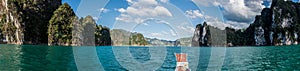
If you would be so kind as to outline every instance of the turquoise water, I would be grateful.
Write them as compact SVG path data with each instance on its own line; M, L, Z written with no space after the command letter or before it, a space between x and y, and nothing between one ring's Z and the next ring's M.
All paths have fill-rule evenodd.
M167 54L162 58L164 58L163 63L156 68L155 69L159 71L174 71L176 63L174 53L186 52L187 50L188 55L188 59L192 61L197 60L193 62L189 62L192 70L197 70L203 71L211 69L223 70L230 70L228 71L237 70L300 70L300 48L299 44L294 46L280 46L272 47L274 46L266 47L227 47L223 57L222 54L216 55L212 53L216 53L214 48L205 47L201 48L179 47L166 47L165 52L152 52L155 54L160 54L158 55L151 55L151 49L147 47L114 47L108 46L96 47L97 55L101 65L103 66L104 70L111 71L116 71L114 70L122 71L131 70L122 63L127 62L117 58L119 58L116 52L120 53L127 51L117 51L118 49L123 50L124 48L128 48L130 54L127 56L132 56L133 60L139 63L146 63L152 60L150 58L159 58L159 55ZM74 57L73 49L81 47L75 47L49 46L25 45L8 45L0 44L0 71L15 71L19 70L48 71L75 71L79 69L76 64L76 60ZM127 66L134 66L134 62L130 63L130 61ZM81 56L78 58L88 58L85 56ZM159 50L164 50L159 48L153 48ZM198 52L190 52L188 51L200 51ZM221 62L221 64L215 63L213 62ZM216 49L219 49L225 49L220 47ZM159 64L159 60L155 63ZM224 59L221 61L217 60Z

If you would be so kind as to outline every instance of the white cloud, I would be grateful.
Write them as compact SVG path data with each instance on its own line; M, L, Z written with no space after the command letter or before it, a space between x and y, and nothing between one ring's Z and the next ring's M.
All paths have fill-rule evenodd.
M263 1L264 0L191 0L197 4L200 4L204 6L218 6L222 8L223 10L223 14L225 18L226 19L231 21L240 22L246 22L248 23L253 21L255 16L260 14L261 10L266 6L262 5Z
M93 16L92 18L96 21L98 21L100 18L100 16L96 17Z
M169 0L159 0L164 3L170 2L169 1Z
M264 7L262 4L262 1L254 0L231 0L230 2L226 3L225 2L222 6L222 8L224 8L223 14L225 18L232 21L243 22L248 22L248 23L253 21L256 15L259 15L261 11Z
M205 16L201 13L200 12L199 10L189 10L184 13L189 17L193 19L198 18L203 18Z
M126 10L124 8L116 9L119 11L117 12L124 13Z
M164 15L167 16L171 17L172 15L169 11L169 10L164 7L160 6L158 6L154 8L154 15L157 14L159 17L159 15L164 16ZM157 13L155 13L155 12L156 12Z
M177 35L174 31L170 29L170 32L172 36L176 36Z
M170 25L170 23L166 21L161 20L152 18L143 19L139 18L138 19L137 17L136 22L142 23L146 23L153 22L159 24L163 24Z
M227 27L234 28L234 29L238 29L247 28L249 25L250 24L242 22L228 21L223 21L219 19L213 17L207 16L206 15L206 20L207 24L218 28L223 30Z
M150 24L144 23L143 24L143 25L148 26Z
M179 25L175 27L180 30L182 31L177 33L179 34L184 32L187 33L193 33L194 29L194 27L192 26L186 26L189 24L186 22L182 23Z
M104 13L106 13L110 11L109 9L101 8L97 10Z
M173 37L177 37L178 36L175 32L174 30L170 29L168 30L164 30L160 32L157 32L149 33L149 36L147 37L151 38L155 38L167 40L175 40L171 38Z
M242 22L237 22L231 21L227 21L225 22L231 26L227 26L229 27L237 29L240 29L249 27L250 24Z
M161 33L151 33L149 34L153 37L160 37L165 36Z
M163 34L169 34L165 31L162 31Z
M203 14L203 11L202 13L198 10L189 10L185 12L186 16L190 17L188 18L197 19L204 19L205 22L208 22L206 23L212 26L216 27L220 29L225 29L225 27L229 27L230 25L225 23L219 19L214 17L213 17ZM181 29L181 30L189 32L187 31L195 30L190 28L193 28L191 27L181 26L177 26L177 28ZM182 23L182 25L184 25L187 23Z
M166 21L160 20L155 20L156 23L161 24L165 24L170 25L170 23Z
M246 28L248 27L250 23L254 20L256 15L260 15L261 10L266 7L262 4L264 1L270 2L271 0L191 0L197 4L200 4L200 6L215 6L220 7L223 14L224 19L226 19L225 21L209 16L206 15L200 12L195 12L197 11L193 10L186 11L186 14L191 18L199 18L203 17L207 23L208 24L217 27L221 29L225 29L225 27L229 27L237 29Z
M125 0L129 3L133 3L133 1L131 0Z
M243 22L229 21L225 21L225 22L215 17L213 17L206 15L202 13L198 10L188 10L187 12L186 10L186 15L189 17L195 19L202 18L206 19L203 21L208 22L206 23L212 26L216 27L220 29L225 29L225 27L229 27L237 29L246 28L250 25L248 24ZM189 32L188 31L194 30L193 27L177 26L179 29ZM183 25L185 24L184 22Z
M139 24L143 22L144 21L149 18L162 17L171 17L173 16L171 12L166 8L160 5L159 4L156 0L142 0L136 1L128 0L126 1L131 4L130 5L128 8L125 9L121 8L117 10L122 14L118 17L116 17L116 20L121 21L128 23L135 23Z

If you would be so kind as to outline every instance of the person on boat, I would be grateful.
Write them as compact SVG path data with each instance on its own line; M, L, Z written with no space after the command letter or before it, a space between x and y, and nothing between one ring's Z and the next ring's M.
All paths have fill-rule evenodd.
M175 53L176 59L177 64L176 62L176 67L175 71L190 71L189 66L188 68L187 54L183 53Z
M190 71L190 70L182 66L177 66L175 71Z

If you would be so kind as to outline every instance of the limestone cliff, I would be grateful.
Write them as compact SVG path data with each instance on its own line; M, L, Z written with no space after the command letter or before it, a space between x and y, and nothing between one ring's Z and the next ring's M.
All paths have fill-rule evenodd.
M22 44L25 42L32 44L46 44L47 42L47 32L47 25L55 9L56 10L61 4L61 0L12 0L1 0L0 7L0 20L1 20L0 24L2 25L1 28L2 32L7 43L14 44Z

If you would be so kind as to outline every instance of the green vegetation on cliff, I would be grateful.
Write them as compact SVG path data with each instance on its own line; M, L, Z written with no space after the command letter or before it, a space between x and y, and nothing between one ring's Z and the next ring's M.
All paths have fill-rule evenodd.
M114 29L112 30L111 31L111 38L113 41L113 45L117 46L130 45L146 45L150 44L146 41L146 39L142 34L138 33L134 33L121 29Z
M47 43L47 33L47 28L46 30L49 21L52 16L54 11L58 8L59 5L61 5L61 0L53 0L49 1L41 0L1 0L0 6L1 26L2 33L8 43L17 44L29 43L32 44L42 44Z
M145 39L143 35L143 34L138 33L136 34L132 34L129 39L130 39L129 44L132 45L144 45L144 46L148 44L148 43Z
M72 35L73 26L72 22L77 19L76 18L75 14L70 6L66 3L62 5L54 12L54 14L49 22L48 33L48 45L70 45L72 42L71 43Z
M96 41L96 45L105 46L110 46L112 43L110 35L110 29L107 27L102 27L101 25L97 25L97 26L95 34L96 39L95 43Z
M237 30L229 28L226 28L227 36L227 42L232 44L234 46L248 46L259 45L257 46L266 45L268 46L273 45L285 45L298 44L299 39L298 35L300 35L300 8L300 3L295 3L291 1L275 0L273 0L272 3L271 8L264 8L261 13L262 14L256 16L254 21L248 28L244 29L239 29Z
M96 25L95 21L93 20L91 16L87 16L84 20L82 17L79 21L72 9L67 3L61 5L61 0L25 0L27 1L21 0L1 0L0 5L0 40L2 43L4 39L8 44L25 44L23 43L32 44L39 44L60 45L72 45L76 46L83 45L85 41L92 40L95 41L89 41L87 45L91 44L102 45L111 45L110 32L109 34L110 29L106 27L102 27L101 25ZM91 39L90 36L94 36Z
M87 16L83 19L80 19L80 23L81 23L83 27L82 34L83 41L83 45L94 45L103 46L107 46L111 45L110 30L110 29L106 27L102 27L102 25L97 25L95 21L92 17L93 16Z

